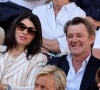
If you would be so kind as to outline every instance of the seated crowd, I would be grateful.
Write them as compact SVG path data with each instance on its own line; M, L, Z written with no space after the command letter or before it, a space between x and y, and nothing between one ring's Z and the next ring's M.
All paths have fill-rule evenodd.
M99 37L100 29L100 16L98 15L100 7L98 0L94 2L90 0L76 0L33 0L35 1L29 0L14 0L16 1L10 0L3 0L5 1L0 0L0 90L56 90L100 90L100 53ZM34 2L34 6L32 6L33 4ZM94 7L94 12L93 10Z

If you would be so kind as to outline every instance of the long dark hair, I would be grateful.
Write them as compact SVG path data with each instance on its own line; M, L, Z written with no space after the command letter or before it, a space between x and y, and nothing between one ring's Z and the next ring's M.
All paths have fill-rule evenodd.
M33 23L37 31L35 37L29 45L24 48L27 49L27 57L28 59L32 58L32 56L39 52L42 44L42 37L41 26L39 18L35 15L30 12L27 12L23 14L14 19L14 20L11 25L6 34L4 45L8 46L7 47L6 51L5 52L9 51L7 50L12 50L13 48L18 47L15 37L15 32L17 24L22 21L22 20L27 18L28 19Z

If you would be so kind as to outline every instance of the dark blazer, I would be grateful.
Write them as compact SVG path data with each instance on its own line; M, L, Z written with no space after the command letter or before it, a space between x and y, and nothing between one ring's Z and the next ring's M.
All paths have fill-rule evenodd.
M86 67L86 69L83 76L80 87L80 90L98 90L95 80L95 75L98 68L99 66L100 68L100 60L96 58L92 55L91 56ZM60 68L63 69L67 76L69 70L69 66L66 56L61 56L63 57L53 58L50 60L49 60L47 64L54 65L55 65Z

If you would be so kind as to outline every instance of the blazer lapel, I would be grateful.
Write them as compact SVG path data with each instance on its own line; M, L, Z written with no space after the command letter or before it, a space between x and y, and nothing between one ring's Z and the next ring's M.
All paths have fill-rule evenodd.
M92 55L89 60L85 71L83 77L80 87L80 90L89 90L88 87L89 85L93 86L92 85L93 80L95 84L95 77L97 66L96 68L96 64L95 59ZM94 90L94 89L93 88L93 90Z

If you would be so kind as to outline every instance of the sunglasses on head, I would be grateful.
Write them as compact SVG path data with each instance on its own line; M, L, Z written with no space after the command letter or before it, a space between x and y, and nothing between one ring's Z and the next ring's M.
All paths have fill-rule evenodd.
M38 31L35 31L37 30L32 27L28 27L23 23L18 23L17 26L19 31L25 31L23 30L27 29L27 33L31 35L37 34L35 33Z

